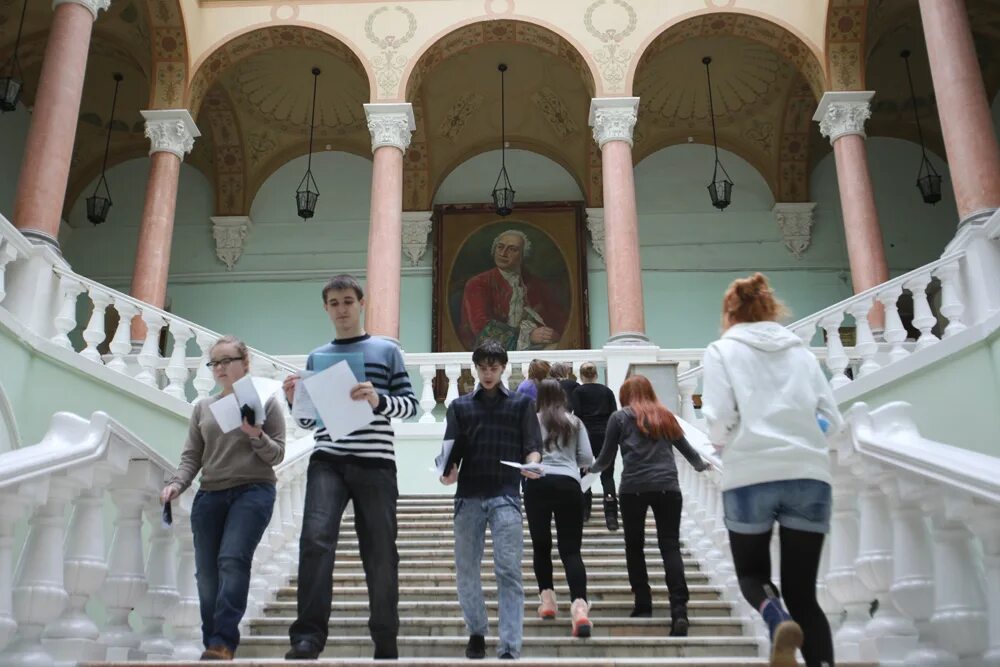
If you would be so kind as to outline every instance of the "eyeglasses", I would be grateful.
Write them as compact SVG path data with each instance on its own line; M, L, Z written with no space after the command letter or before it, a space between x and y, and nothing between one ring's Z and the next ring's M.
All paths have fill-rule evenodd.
M206 363L206 366L212 369L219 366L226 367L232 363L239 360L242 360L246 357L242 356L236 357L227 357L217 360L212 360Z

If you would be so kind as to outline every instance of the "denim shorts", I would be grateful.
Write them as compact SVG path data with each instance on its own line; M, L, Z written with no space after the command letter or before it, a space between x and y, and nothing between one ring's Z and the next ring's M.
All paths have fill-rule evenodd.
M828 483L811 479L792 479L755 484L723 491L725 526L732 532L742 534L759 534L769 532L776 520L781 526L791 529L825 534L829 532L832 504L832 490Z

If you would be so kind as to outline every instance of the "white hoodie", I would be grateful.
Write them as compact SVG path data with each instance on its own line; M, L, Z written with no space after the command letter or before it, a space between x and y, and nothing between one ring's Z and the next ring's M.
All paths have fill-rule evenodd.
M723 446L723 490L772 481L792 479L813 479L830 483L831 477L827 440L817 422L817 413L829 420L829 433L837 432L844 425L830 386L816 358L798 337L776 322L758 322L733 325L706 350L704 358L702 412L707 421L711 443Z

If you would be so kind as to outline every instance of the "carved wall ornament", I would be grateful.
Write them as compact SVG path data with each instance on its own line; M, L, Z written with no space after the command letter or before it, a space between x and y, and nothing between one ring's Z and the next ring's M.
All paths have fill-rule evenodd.
M605 235L604 212L604 208L586 208L586 222L588 231L590 232L592 245L595 251L604 262L605 244Z
M871 115L870 99L875 95L874 91L850 92L825 92L812 119L819 122L819 128L822 135L829 138L831 144L843 135L856 134L865 137L864 123Z
M562 100L554 90L546 86L531 94L530 98L542 113L558 137L564 138L577 131L579 127Z
M370 42L382 50L372 61L375 71L379 94L383 97L391 97L397 92L403 71L407 63L407 57L399 54L399 49L412 39L417 29L417 19L413 12L401 6L397 5L390 7L384 6L376 9L369 15L365 23L365 34ZM392 33L380 35L376 25L380 16L390 11L400 14L408 21L405 33L399 37Z
M590 124L593 128L593 138L601 148L607 141L625 141L631 146L633 142L633 131L637 119L638 97L622 97L620 98L596 98L592 100L590 112Z
M185 154L193 149L195 138L202 136L187 109L174 109L172 110L145 110L140 112L146 120L145 129L145 137L150 139L151 145L149 154L160 152L171 152L183 161Z
M775 203L772 210L781 233L786 247L797 259L801 259L805 251L811 243L811 233L814 221L814 211L816 204L811 202L803 202L799 203Z
M602 49L593 55L600 68L609 92L616 92L624 89L625 76L634 53L620 44L636 29L638 18L635 9L624 0L596 0L587 7L584 16L584 23L588 32L602 43ZM599 27L595 23L595 12L604 5L618 8L619 27L604 25ZM600 18L609 19L608 12L602 12Z
M404 211L402 215L402 251L408 257L410 266L418 266L427 249L428 237L432 229L432 211L420 211L416 212Z
M466 126L466 123L475 111L479 109L485 99L481 94L473 92L467 92L460 95L446 114L439 127L440 136L453 142L457 139Z
M405 152L410 143L412 133L416 128L412 107L410 103L390 104L376 104L364 104L368 127L372 141L372 151L384 146L393 146Z
M216 246L216 255L226 266L228 271L231 271L243 253L245 242L249 233L252 222L250 218L245 216L217 216L211 218L213 226L213 235Z

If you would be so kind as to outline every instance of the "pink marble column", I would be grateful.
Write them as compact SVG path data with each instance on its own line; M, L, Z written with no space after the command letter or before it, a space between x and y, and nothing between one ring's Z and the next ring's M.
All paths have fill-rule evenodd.
M987 219L1000 205L1000 152L980 69L977 59L964 0L920 0L919 4L935 93L953 189L961 222Z
M86 65L93 26L99 11L110 6L110 0L55 0L52 21L21 166L14 207L13 222L30 239L58 246L58 233L65 196L82 95Z
M151 140L150 159L151 163L131 285L131 296L162 309L165 301L180 169L183 156L193 148L194 141L200 134L187 109L143 111L146 122L146 136ZM141 341L145 335L145 326L137 315L132 324L132 341Z
M638 97L623 98L594 98L591 103L590 120L595 140L602 150L602 164L604 211L604 255L607 277L610 336L609 342L646 342L638 227L638 221L632 161L632 133L637 117Z
M831 141L834 151L847 249L854 292L858 293L888 280L888 272L884 249L864 142L864 121L871 116L869 102L874 93L869 91L857 92L826 92L813 119L820 123L820 132ZM883 313L880 306L876 306L871 313L872 329L882 329Z
M365 328L368 333L399 340L402 244L403 157L415 125L411 104L365 104L365 110L372 140L373 158L372 185L367 263Z

